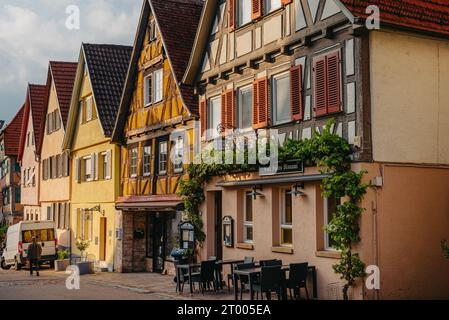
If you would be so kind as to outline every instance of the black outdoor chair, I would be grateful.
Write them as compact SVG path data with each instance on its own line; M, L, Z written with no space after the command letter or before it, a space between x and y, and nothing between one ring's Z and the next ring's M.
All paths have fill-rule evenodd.
M191 279L189 279L193 285L198 282L200 291L204 294L206 290L210 290L213 286L215 292L218 290L217 283L215 278L216 264L215 260L202 261L201 264L200 273L194 273L191 275Z
M303 263L299 264L291 264L290 266L289 277L286 282L286 287L289 291L291 299L295 299L297 300L301 298L301 288L305 288L307 298L309 301L309 294L307 286L308 263ZM294 293L294 297L292 294L292 289Z
M227 283L228 291L230 291L230 283L232 282L234 286L233 279L233 274L228 274L227 279ZM244 259L244 260L243 264L247 264L254 263L254 257L250 257L246 256Z
M243 292L248 289L249 289L249 277L245 275L238 275L238 280L240 283L240 300L243 300ZM253 269L256 267L254 263L249 263L245 264L239 264L235 266L235 270L244 270Z
M276 259L272 260L264 260L260 261L260 267L278 267L278 266L282 267L283 263L282 260L279 260Z
M257 294L257 300L259 297L259 291L263 301L263 295L266 294L267 300L271 300L271 295L274 291L277 295L279 300L281 299L281 293L283 280L283 276L281 266L273 266L269 267L262 267L260 278L260 282L253 285L253 289Z

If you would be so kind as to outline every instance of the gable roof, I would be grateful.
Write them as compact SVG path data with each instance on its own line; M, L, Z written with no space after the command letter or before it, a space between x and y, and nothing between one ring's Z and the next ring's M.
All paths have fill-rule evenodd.
M18 156L18 160L21 162L27 137L27 131L30 115L33 123L33 130L35 145L40 145L42 137L43 131L42 126L42 122L45 122L45 106L47 89L47 85L41 85L29 84L28 87L26 100L25 104L25 108L23 113L19 149Z
M137 75L137 68L138 62L143 45L148 20L152 11L159 30L164 48L178 87L181 93L182 100L189 113L195 116L199 115L197 99L193 87L187 85L182 82L188 63L204 4L203 0L144 0L135 40L131 61L126 79L125 86L122 97L119 111L113 135L113 142L119 142L128 115L128 111L135 85L134 80Z
M57 97L63 128L66 128L68 115L75 77L76 76L77 62L50 61L49 64L47 76L46 93L43 114L43 121L41 121L41 126L40 131L43 135L45 131L46 119L45 115L47 114L49 101L52 88L52 82L54 82L55 89ZM36 139L37 153L40 154L42 149L43 137L38 141Z
M429 32L441 35L449 35L449 1L445 0L398 0L394 1L388 0L338 0L356 17L365 19L369 16L366 12L366 8L371 5L375 5L379 7L380 11L380 17L381 23L394 26L410 28L419 31Z
M23 114L24 114L25 104L19 110L12 120L5 128L1 134L3 135L5 151L5 155L10 156L18 156L19 148L19 144L22 126Z
M128 46L107 44L87 44L83 43L81 47L74 85L72 93L67 123L67 129L63 144L63 149L70 149L73 141L79 110L79 97L84 77L85 72L87 72L91 86L99 120L105 137L110 137L113 130L127 71L129 65L129 61L132 51L132 47Z
M84 55L97 108L100 121L104 131L105 136L111 136L114 128L117 112L120 102L123 86L128 68L132 51L132 47L128 46L112 45L83 44Z

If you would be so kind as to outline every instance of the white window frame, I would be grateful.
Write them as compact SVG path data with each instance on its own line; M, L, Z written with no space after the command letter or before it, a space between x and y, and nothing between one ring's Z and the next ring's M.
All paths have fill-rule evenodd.
M89 182L93 181L92 162L93 160L91 156L88 156L83 158L84 170L83 174L85 182ZM88 176L89 173L89 178Z
M254 242L254 209L252 213L253 215L253 220L251 221L247 221L247 205L248 197L251 197L250 193L252 193L249 191L245 191L244 196L243 218L243 237L244 243L253 244ZM248 239L248 235L247 232L248 228L252 228L253 239L252 240ZM251 204L253 204L253 200L251 198Z
M159 142L159 146L158 165L158 169L159 175L167 175L168 171L168 141L161 141L163 142ZM161 164L165 164L165 170L161 170ZM164 153L162 152L163 148L161 147L164 145L166 146L164 147L165 151ZM162 160L162 159L161 155L165 155L165 160Z
M144 100L145 106L150 106L153 102L153 73L151 73L144 77L144 96L145 94ZM151 93L151 96L149 96L149 93Z
M278 120L277 117L277 113L278 107L277 103L278 91L278 81L281 79L287 78L289 81L288 80L287 93L290 101L291 98L290 93L290 74L287 70L287 72L280 73L272 76L271 82L272 86L272 113L273 121L275 125L279 125L291 122L291 117L286 120ZM291 107L291 100L287 108L289 111Z
M130 149L130 177L132 178L136 178L138 175L138 148L136 147L134 147ZM135 164L134 162L135 160Z
M108 178L107 174L108 168L108 159L107 152L102 152L101 154L100 152L101 160L102 160L101 163L102 177L100 177L104 180L107 180Z
M86 106L86 122L92 121L93 119L93 98L94 97L90 96L86 99L85 108Z
M281 8L282 8L282 1L280 0L264 0L264 5L263 7L265 11L265 14L269 14ZM272 6L275 4L277 4L277 6Z
M251 22L252 20L251 12L252 2L251 0L237 0L236 7L237 27L241 27ZM247 8L248 12L243 12L244 7L243 3L245 3L249 6ZM246 15L245 16L242 14L246 13Z
M329 220L329 198L324 198L323 209L324 215L323 220L324 226L328 225L330 221ZM331 247L330 244L330 236L325 230L323 231L324 235L324 247L325 251L339 252L336 249Z
M209 99L207 106L207 131L208 135L207 139L214 139L219 137L219 134L217 130L218 129L217 127L213 127L214 117L214 102L218 102L217 112L219 119L218 118L218 123L219 125L222 121L221 116L221 111L222 105L221 96L214 96Z
M243 93L246 92L250 91L251 93L252 98L253 96L253 90L254 90L252 85L247 85L241 87L237 89L237 110L238 122L238 126L241 131L248 131L252 130L252 116L251 118L250 125L247 127L243 127L243 104L242 106L243 98ZM253 109L252 111L253 105L253 101L251 101L251 115L253 111Z
M153 77L153 97L154 103L162 102L163 98L163 91L164 75L163 68L162 68L155 71L154 70ZM157 77L160 76L160 78Z
M181 136L179 136L176 141L174 149L174 153L175 161L173 164L173 169L174 173L180 173L184 172L184 138ZM177 162L180 161L179 163Z
M280 223L280 229L279 227L280 233L279 238L281 246L290 247L294 246L293 245L293 196L291 196L291 201L292 201L291 205L292 209L292 223L288 224L285 222L286 218L286 206L285 197L287 193L287 192L291 192L292 189L281 189L280 192L280 215L279 219ZM285 243L283 243L282 234L283 230L287 230L288 229L292 231L292 242L291 244Z
M143 146L143 176L146 177L152 176L151 175L151 170L152 152L152 145L146 145L148 146ZM147 152L149 149L149 153Z

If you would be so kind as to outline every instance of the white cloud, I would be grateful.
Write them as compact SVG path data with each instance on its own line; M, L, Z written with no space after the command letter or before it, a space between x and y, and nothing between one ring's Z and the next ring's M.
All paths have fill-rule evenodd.
M36 0L11 1L0 0L0 119L10 120L19 107L23 102L27 83L44 83L46 79L46 73L49 60L56 60L77 61L81 42L98 43L132 44L140 12L141 0L135 0ZM66 12L66 7L72 4L79 5L81 22L80 30L68 30L65 25L67 17Z

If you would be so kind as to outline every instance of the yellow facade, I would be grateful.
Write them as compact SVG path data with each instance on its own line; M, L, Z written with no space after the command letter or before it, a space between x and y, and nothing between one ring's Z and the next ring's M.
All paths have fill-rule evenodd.
M92 88L87 74L85 74L80 92L79 103L83 102L83 107L78 111L79 116L76 122L71 151L71 205L72 213L71 217L72 235L72 250L74 254L81 254L76 245L76 239L90 240L90 244L85 253L90 260L95 260L101 268L113 269L115 238L115 203L118 193L118 187L120 155L119 147L110 144L110 139L105 136L98 118L95 103L92 98L92 109L91 118L86 115L86 103L92 96ZM94 168L90 174L92 178L86 178L86 167L83 163L89 158L94 164L89 168ZM109 164L104 164L104 161L109 161Z

